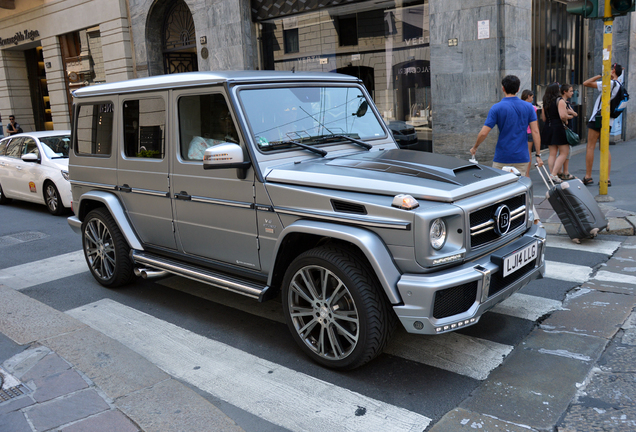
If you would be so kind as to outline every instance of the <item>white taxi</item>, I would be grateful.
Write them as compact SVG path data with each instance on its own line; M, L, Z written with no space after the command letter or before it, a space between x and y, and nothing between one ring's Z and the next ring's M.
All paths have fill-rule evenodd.
M70 138L70 130L48 131L16 134L5 138L0 141L0 204L5 204L13 199L45 204L52 215L62 215L71 205L71 189L69 181L68 169Z

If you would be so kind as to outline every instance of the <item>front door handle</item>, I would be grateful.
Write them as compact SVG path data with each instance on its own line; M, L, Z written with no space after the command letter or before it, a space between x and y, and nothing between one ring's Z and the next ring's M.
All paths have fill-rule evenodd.
M184 191L180 191L182 192L176 193L174 195L175 199L182 200L191 200L191 195Z
M132 187L131 187L127 184L125 184L121 186L118 186L118 190L124 192L132 192Z

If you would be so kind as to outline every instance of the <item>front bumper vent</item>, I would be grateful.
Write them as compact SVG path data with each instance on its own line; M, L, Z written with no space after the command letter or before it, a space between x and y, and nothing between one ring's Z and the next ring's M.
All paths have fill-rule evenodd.
M469 310L476 300L478 283L476 281L457 286L435 292L433 314L433 318L440 319L463 313Z

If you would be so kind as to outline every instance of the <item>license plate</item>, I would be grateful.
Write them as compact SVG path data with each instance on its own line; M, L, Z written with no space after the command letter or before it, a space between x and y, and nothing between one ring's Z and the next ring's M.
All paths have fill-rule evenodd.
M538 242L535 242L505 257L503 263L503 276L505 277L517 271L530 262L537 259L538 253Z

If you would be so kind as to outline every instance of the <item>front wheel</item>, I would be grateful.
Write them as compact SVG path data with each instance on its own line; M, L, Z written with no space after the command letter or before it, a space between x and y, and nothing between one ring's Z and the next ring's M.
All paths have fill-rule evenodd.
M45 187L44 194L45 201L48 211L53 215L58 215L63 214L64 210L58 190L54 184L50 182L47 182Z
M82 241L85 258L93 276L102 285L111 288L115 288L129 283L133 277L133 264L129 256L130 248L119 228L110 214L104 207L89 212L82 224Z
M320 247L305 252L295 259L288 269L283 282L283 307L286 320L294 338L304 352L315 361L327 367L343 370L353 369L370 361L382 352L395 328L396 318L370 266L359 254L352 250L333 247Z

